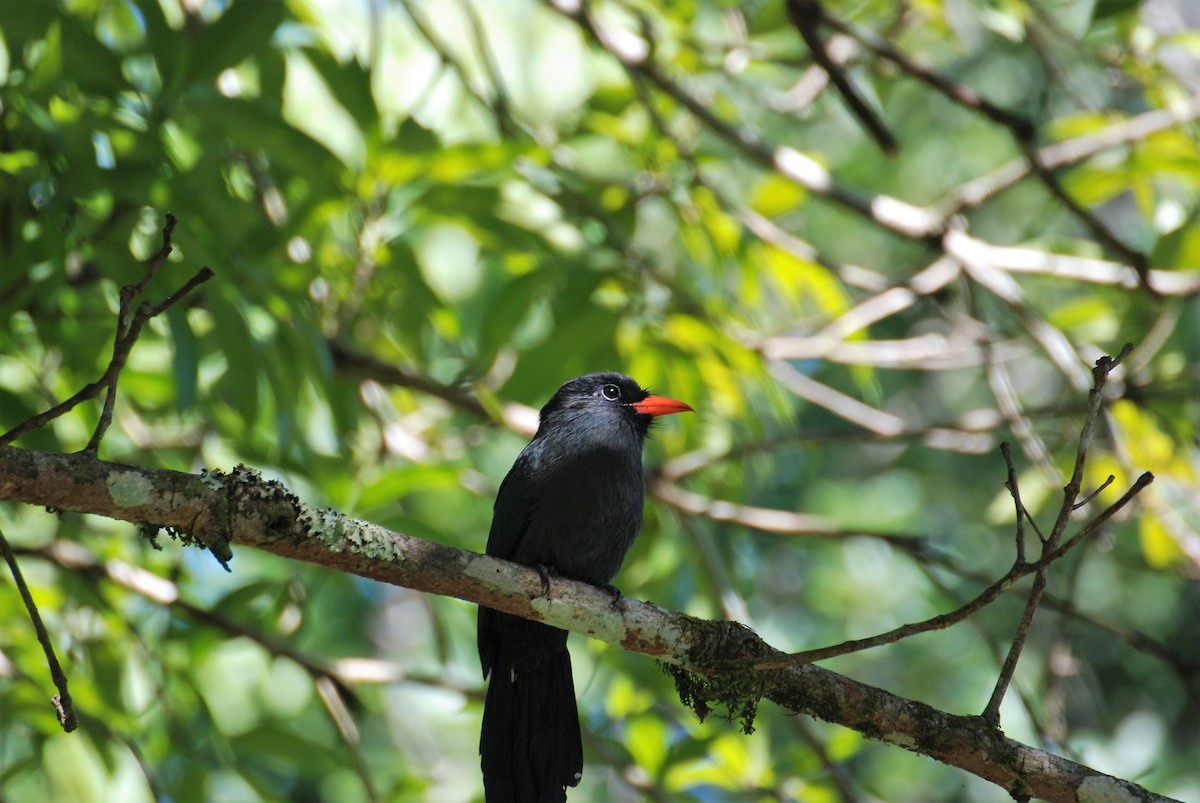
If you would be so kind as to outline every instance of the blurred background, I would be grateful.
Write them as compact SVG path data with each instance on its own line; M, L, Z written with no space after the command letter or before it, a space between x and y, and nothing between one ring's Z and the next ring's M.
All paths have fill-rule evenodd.
M130 356L101 458L193 472L245 463L281 480L303 499L419 537L482 552L496 489L556 387L582 372L617 369L699 411L662 422L649 445L646 526L616 583L627 594L695 615L744 621L780 649L797 651L866 636L956 608L1013 564L1015 519L999 443L1012 442L1023 501L1047 532L1072 465L1096 358L1136 345L1111 382L1086 473L1085 493L1116 480L1076 517L1069 534L1149 470L1156 482L1088 544L1057 564L1002 714L1006 734L1178 798L1200 800L1200 638L1200 507L1196 492L1200 327L1200 99L1198 8L1182 0L939 0L830 2L816 31L834 65L897 143L889 157L827 78L782 2L453 0L70 0L0 5L0 432L100 377L110 359L119 291L160 247L165 212L177 215L173 255L144 296L158 302L207 264L217 276L149 325ZM207 554L162 540L161 551L124 523L3 504L0 513L68 673L83 727L65 736L50 709L47 667L13 584L0 582L0 797L9 801L481 800L477 747L482 688L474 642L475 607L238 549L228 574ZM588 768L571 801L997 801L1003 792L961 771L764 704L750 737L716 717L699 724L651 658L572 638ZM1028 593L1028 580L965 624L823 665L953 713L981 712ZM70 452L86 445L99 411L95 401L18 440L16 446Z

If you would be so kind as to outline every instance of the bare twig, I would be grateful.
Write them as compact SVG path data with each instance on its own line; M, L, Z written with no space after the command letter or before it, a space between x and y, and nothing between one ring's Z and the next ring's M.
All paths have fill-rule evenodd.
M1074 473L1064 492L1064 502L1054 529L1043 540L1042 555L1036 563L1028 563L1023 558L1022 511L1009 452L1004 453L1009 467L1011 487L1018 509L1018 558L1009 572L986 588L972 600L954 611L867 638L847 641L842 644L749 662L756 669L775 669L824 659L894 642L918 633L945 628L964 620L987 605L1020 579L1031 574L1037 575L1016 636L995 689L983 716L994 725L997 720L999 704L1007 687L1045 586L1044 570L1094 532L1154 479L1148 472L1142 475L1122 497L1098 515L1065 544L1059 545L1070 513L1079 495L1083 469L1108 375L1133 348L1128 343L1115 358L1101 357L1094 371L1095 384L1089 396L1089 408L1081 432Z
M962 595L945 582L936 569L947 568L961 577L965 576L957 567L950 565L947 560L938 561L940 567L935 565L935 561L923 560L916 564L931 585L937 589L956 605L962 605L965 601ZM1046 736L1046 729L1039 715L1040 706L1024 691L1018 685L1016 692L1029 719L1044 749L1049 748L1049 741ZM1004 651L999 642L988 627L977 617L972 617L965 622L975 630L984 646L998 665L1003 663ZM1063 749L1063 745L1057 745L1058 749Z
M1018 581L1045 568L1071 550L1123 508L1154 479L1147 473L1141 476L1127 492L1065 544L1047 553L1035 563L1015 564L1005 575L988 586L969 602L956 610L915 623L908 624L874 636L847 641L837 645L770 657L766 659L752 660L740 659L729 663L739 666L748 665L757 670L780 669L814 662L892 643L917 634L944 629L965 620L992 602Z
M1064 501L1047 542L1049 547L1053 547L1061 537L1074 504L1081 490L1084 466L1086 462L1095 426L1103 399L1103 391L1110 374L1133 349L1133 343L1126 343L1116 357L1104 356L1097 360L1093 372L1094 385L1089 392L1089 405L1079 440L1073 473L1068 484L1064 489Z
M1098 217L1085 208L1068 193L1054 172L1042 164L1040 154L1030 141L1018 138L1022 150L1034 173L1050 193L1082 223L1105 249L1119 257L1136 272L1142 285L1152 293L1158 294L1150 280L1150 270L1149 259L1145 253L1131 247L1114 234Z
M786 11L789 19L798 30L816 62L826 74L845 102L847 107L873 138L885 154L894 155L899 148L895 137L871 107L861 96L840 65L834 62L820 36L819 29L822 15L819 3L814 0L787 0Z
M999 708L1010 684L1037 610L1042 598L1047 581L1046 570L1040 570L1036 574L1025 606L992 693L982 715L983 721L992 726L999 725Z
M989 101L964 84L953 80L919 64L875 34L852 25L831 13L817 2L813 2L824 24L852 38L881 57L895 64L906 73L942 94L957 104L980 113L1017 135L1019 139L1032 139L1035 133L1034 123L1027 118Z
M1010 273L1038 274L1088 282L1132 288L1137 286L1139 277L1133 269L1119 262L1052 253L1029 248L994 245L972 237L963 231L951 230L942 241L947 252L965 263L983 264L993 269ZM1171 270L1151 269L1147 278L1155 292L1164 296L1191 296L1200 292L1200 272L1192 270Z
M401 0L400 4L419 33L448 68L455 74L462 85L486 110L490 111L495 118L498 132L503 136L512 136L517 130L516 121L511 117L502 86L497 82L491 87L496 96L494 100L488 96L487 88L483 86L481 81L475 80L462 60L456 56L434 31L430 23L414 10L409 0ZM476 25L472 17L468 21L470 25Z
M1150 111L1113 124L1101 130L1043 146L1038 152L1040 164L1051 170L1079 163L1106 150L1142 140L1153 134L1190 121L1200 115L1200 98L1196 98L1179 106ZM935 205L947 219L968 208L978 206L1028 177L1032 169L1027 157L1018 157L994 170L953 189Z
M532 435L537 426L537 410L515 402L503 404L494 410L487 406L475 395L465 388L445 384L429 377L402 369L369 355L357 351L337 340L328 340L326 344L336 367L340 369L388 386L405 387L439 398L453 407L483 420L493 420L520 434Z
M474 4L465 0L460 0L460 6L467 19L474 42L481 63L487 71L494 94L494 101L490 106L496 118L498 129L503 137L510 137L517 133L508 94L498 61L484 33L484 25Z
M1018 563L1024 563L1026 554L1025 547L1024 523L1026 516L1026 512L1020 498L1017 476L1012 457L1011 447L1006 441L1000 444L1000 449L1006 464L1008 475L1006 485L1014 501L1016 521L1016 551Z
M811 403L822 407L846 420L884 437L894 437L905 430L906 424L900 417L868 405L802 373L782 359L771 362L771 372L780 384L799 397Z
M121 291L119 312L112 357L103 375L82 388L70 397L47 410L26 420L0 436L0 446L7 445L23 434L43 426L73 409L81 403L95 397L103 388L107 391L98 423L88 443L82 451L92 454L97 452L101 439L111 423L117 385L120 375L145 323L163 312L213 276L212 270L206 266L201 269L178 290L159 303L153 305L143 304L132 312L132 301L140 295L168 258L172 250L171 237L176 221L174 216L167 212L162 246L138 283L124 286Z
M880 56L892 62L907 73L964 107L978 112L1007 129L1022 153L1031 171L1041 182L1092 234L1103 246L1133 268L1143 286L1156 293L1149 280L1149 259L1145 254L1129 246L1119 238L1096 216L1073 199L1065 190L1051 168L1042 162L1042 154L1036 147L1037 129L1033 120L992 103L966 86L921 65L879 37L853 26L828 12L815 0L809 0L824 23L844 34L853 37Z
M78 720L68 688L68 681L57 658L50 638L39 612L21 572L12 549L5 535L0 530L0 547L31 620L39 642L45 654L50 674L59 693L51 698L61 726L65 732L73 732L78 726Z
M599 25L583 6L570 0L551 0L552 7L578 24L592 41L611 54L626 69L642 76L660 91L678 102L715 134L731 144L752 160L816 194L857 213L883 227L906 237L921 239L937 237L944 233L944 223L926 210L890 196L878 195L867 198L835 182L827 169L811 158L790 147L776 147L764 141L756 132L724 119L709 108L695 95L669 76L652 60L653 44L639 40L635 41Z
M720 606L726 619L751 626L752 624L748 605L742 595L738 592L730 578L727 563L719 552L712 534L701 527L698 518L690 516L680 516L680 523L696 548L697 554L719 599Z
M117 325L114 337L113 356L106 374L108 378L106 391L100 416L94 431L84 451L96 454L101 439L111 423L119 376L136 336L130 337L134 332L136 317L132 315L132 304L135 298L140 295L165 263L173 250L172 235L177 221L174 215L168 212L165 216L165 223L162 233L162 245L139 282L125 286L121 289ZM136 325L140 330L140 323Z
M1092 535L1104 524L1138 494L1153 482L1155 476L1150 472L1143 472L1125 494L1068 540L1061 545L1047 553L1043 558L1032 566L1039 568L1044 568L1075 548L1082 541Z
M1115 481L1115 476L1110 474L1104 482L1090 494L1082 500L1074 504L1073 510L1077 510L1084 507Z
M1064 490L1064 499L1054 526L1047 537L1043 538L1042 561L1050 554L1054 554L1064 532L1081 490L1083 471L1103 398L1103 391L1110 373L1133 349L1132 343L1127 343L1115 358L1104 356L1097 360L1093 373L1094 383L1089 395L1089 408L1081 430L1073 475ZM990 698L981 715L985 722L994 726L999 724L999 709L1015 670L1030 628L1046 587L1046 572L1044 567L1038 570L1009 651ZM1094 530L1102 515L1082 529L1081 533ZM1141 482L1149 475L1143 475L1134 487L1139 489L1145 485ZM1018 529L1020 529L1020 511L1018 511ZM1080 535L1068 543L1077 543Z
M166 262L173 250L172 237L177 220L172 213L168 212L164 214L165 223L162 233L162 244L142 278L137 284L123 288L122 293L122 310L127 317L129 310L129 302L124 298L127 294L129 301L141 294L160 269Z

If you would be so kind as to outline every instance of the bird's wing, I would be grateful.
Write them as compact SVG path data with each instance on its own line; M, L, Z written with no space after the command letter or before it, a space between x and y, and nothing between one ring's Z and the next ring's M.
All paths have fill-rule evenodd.
M534 495L530 478L537 461L527 448L518 458L500 485L494 506L493 518L486 547L486 555L510 561L515 556L528 529L531 511L534 505ZM485 679L490 674L495 662L498 637L497 628L502 626L503 615L481 606L478 613L477 644Z
M527 458L523 452L501 483L494 506L493 517L486 548L486 554L503 559L511 559L516 553L528 526L533 501L530 494L529 467Z

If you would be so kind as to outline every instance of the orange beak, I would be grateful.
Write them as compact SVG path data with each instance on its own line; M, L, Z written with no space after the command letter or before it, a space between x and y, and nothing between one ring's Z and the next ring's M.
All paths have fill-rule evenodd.
M640 414L654 416L666 415L689 411L694 412L693 408L687 404L676 400L664 397L651 395L642 400L628 405L636 410Z

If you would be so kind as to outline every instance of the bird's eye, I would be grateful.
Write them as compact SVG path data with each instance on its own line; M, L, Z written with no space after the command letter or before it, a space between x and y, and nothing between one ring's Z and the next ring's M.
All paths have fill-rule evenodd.
M615 385L609 384L602 387L601 392L604 397L609 400L615 400L621 397L621 390Z

